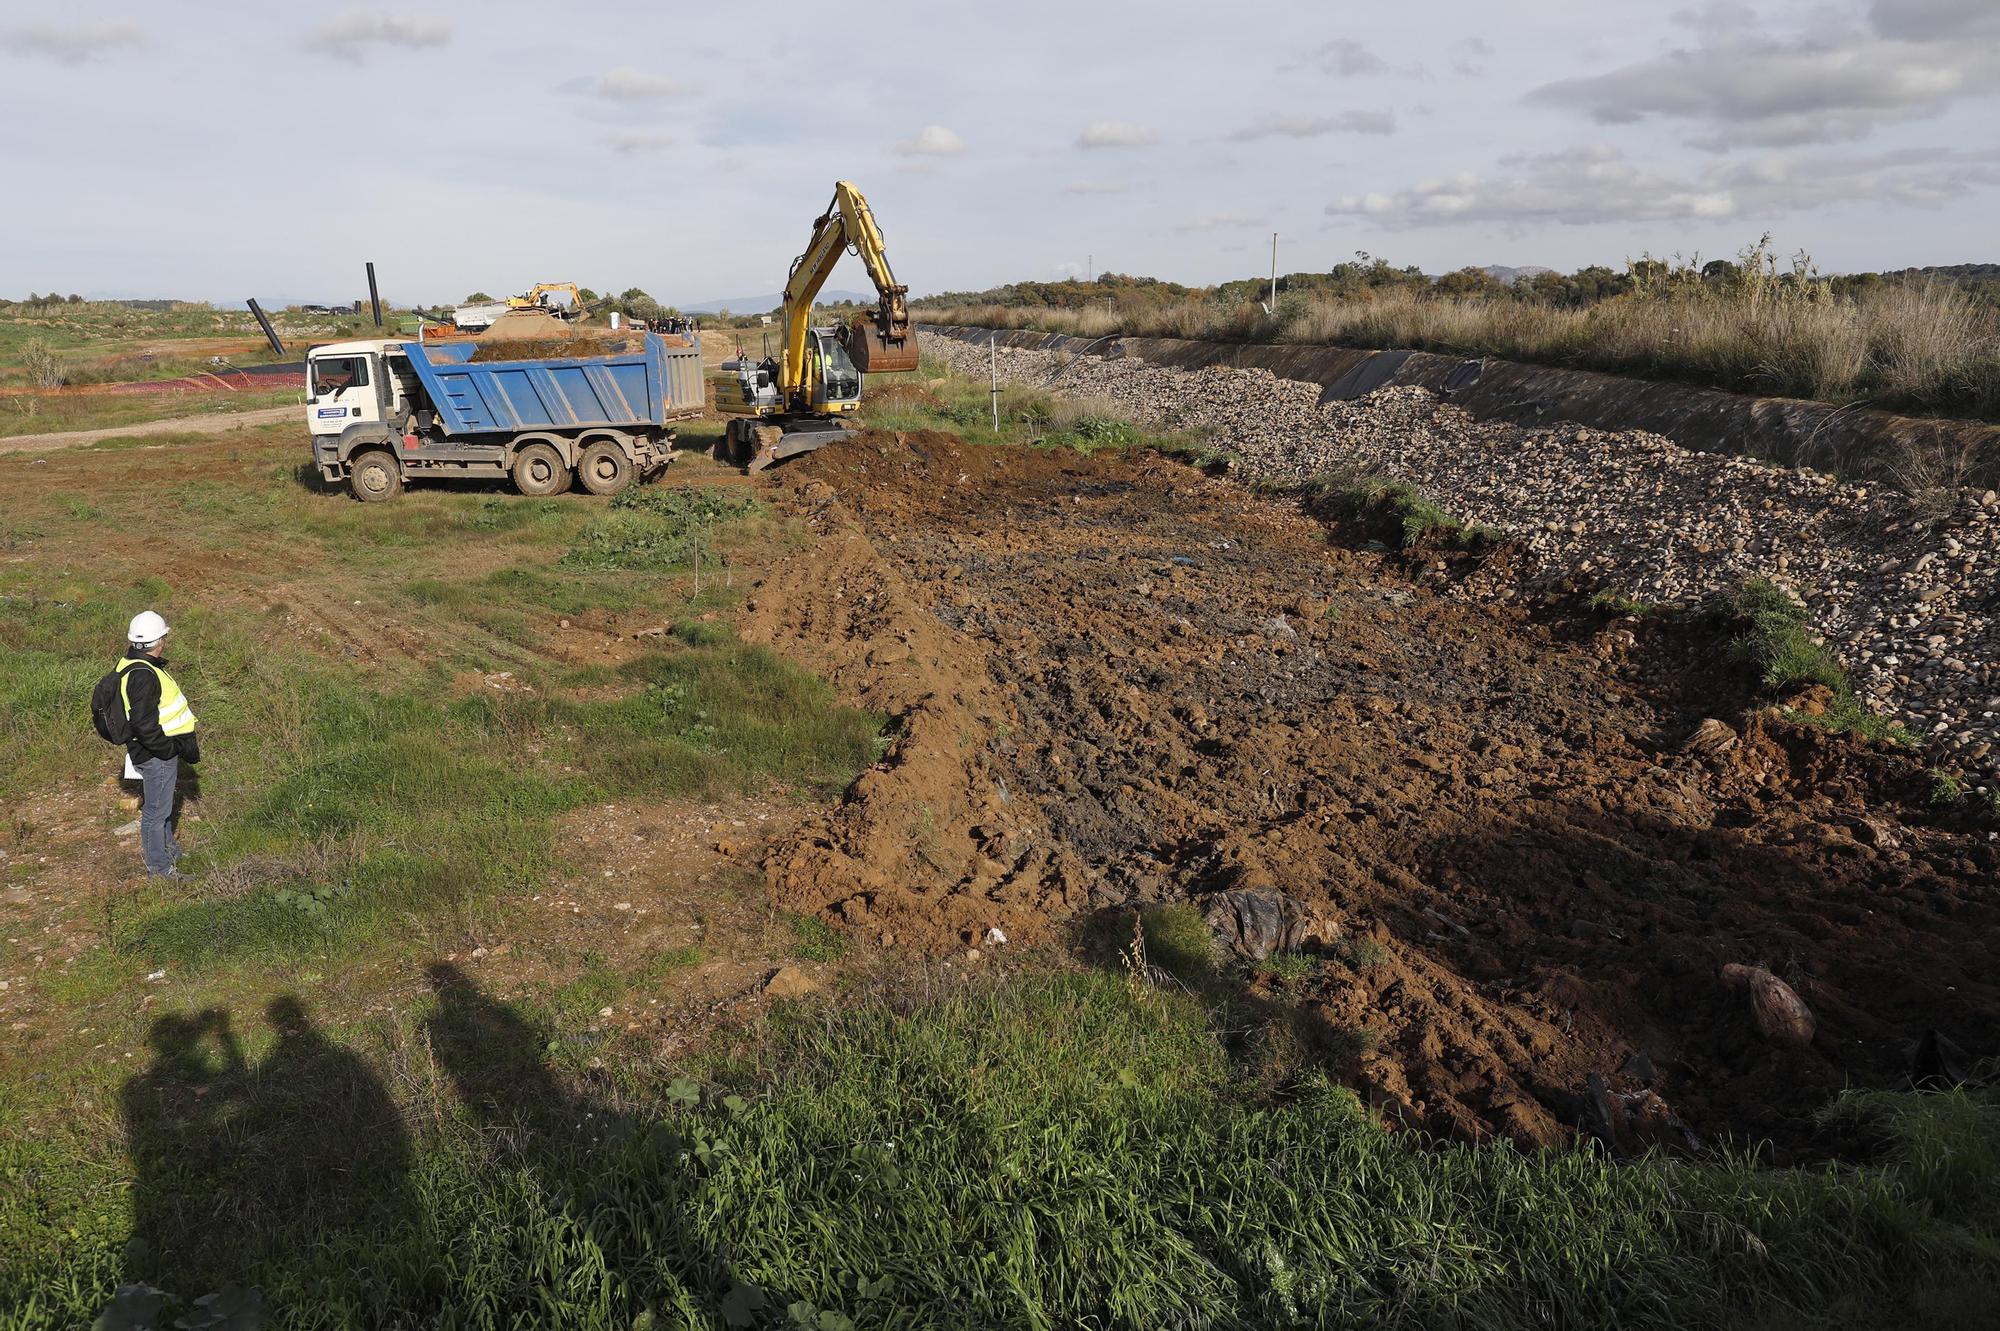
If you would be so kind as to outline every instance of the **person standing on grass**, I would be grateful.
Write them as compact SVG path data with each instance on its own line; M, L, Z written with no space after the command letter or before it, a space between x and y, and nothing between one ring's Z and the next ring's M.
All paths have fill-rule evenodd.
M175 835L175 798L181 761L194 764L200 761L196 719L181 688L166 669L165 647L169 629L161 615L149 610L134 617L128 629L129 650L115 667L120 679L120 695L129 725L125 776L143 783L140 839L147 874L167 878L184 878L177 865L182 853Z

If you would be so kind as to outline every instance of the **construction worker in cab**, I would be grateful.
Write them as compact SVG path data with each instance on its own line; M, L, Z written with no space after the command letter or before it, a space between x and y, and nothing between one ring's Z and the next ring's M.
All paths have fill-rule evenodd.
M200 755L195 716L182 689L166 669L165 649L169 628L160 614L147 610L132 618L128 631L129 650L115 667L120 679L120 696L129 725L125 777L143 782L140 837L146 872L155 877L184 878L177 866L182 854L175 833L175 798L180 762L199 763Z

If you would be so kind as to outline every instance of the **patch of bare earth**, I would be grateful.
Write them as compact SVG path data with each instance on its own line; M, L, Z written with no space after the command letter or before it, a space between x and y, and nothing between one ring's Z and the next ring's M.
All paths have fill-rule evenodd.
M978 947L994 927L1016 939L1236 886L1278 887L1337 922L1343 956L1289 995L1315 1018L1324 1053L1393 1118L1463 1137L1556 1142L1588 1120L1592 1073L1615 1095L1650 1091L1696 1131L1805 1142L1809 1114L1845 1086L1898 1084L1914 1039L1930 1028L1989 1055L2000 1001L1992 843L1931 823L1911 757L1744 711L1705 662L1629 623L1580 623L1440 596L1438 579L1482 575L1456 556L1429 562L1342 546L1300 508L1161 459L970 447L946 435L871 432L777 473L780 501L814 536L753 592L745 628L899 721L893 750L833 809L805 820L764 862L777 900L922 949ZM1819 1017L1810 1048L1784 1049L1759 1037L1746 997L1720 978L1726 963L1762 965L1790 983Z

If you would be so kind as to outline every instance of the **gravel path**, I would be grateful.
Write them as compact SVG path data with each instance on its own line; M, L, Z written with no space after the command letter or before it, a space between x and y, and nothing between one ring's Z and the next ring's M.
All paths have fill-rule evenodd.
M1280 379L1265 371L1212 368L1191 372L1131 360L1001 348L1000 377L1113 400L1142 420L1167 428L1199 430L1240 456L1258 477L1298 481L1340 467L1407 481L1463 520L1499 526L1525 542L1529 582L1581 575L1647 603L1686 604L1759 575L1789 588L1805 602L1817 630L1841 656L1862 699L1926 739L1942 759L1990 777L2000 773L2000 586L2000 495L1965 491L1948 521L1929 525L1902 494L1745 459L1687 450L1656 434L1602 431L1567 423L1531 428L1474 418L1420 388L1399 387L1320 406L1320 385ZM987 375L988 348L924 333L923 349L966 375Z

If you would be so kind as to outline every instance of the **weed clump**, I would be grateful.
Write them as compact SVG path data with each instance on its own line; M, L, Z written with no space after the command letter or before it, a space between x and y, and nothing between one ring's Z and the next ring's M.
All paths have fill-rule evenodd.
M1729 635L1724 653L1731 662L1752 671L1763 689L1780 697L1818 686L1828 691L1830 699L1821 711L1787 710L1788 719L1830 730L1855 733L1865 738L1910 743L1913 739L1903 728L1872 713L1855 694L1847 674L1831 651L1810 633L1807 610L1788 592L1766 579L1754 579L1711 602L1710 614L1721 621Z
M1141 964L1161 971L1187 985L1199 987L1212 983L1220 973L1221 961L1212 931L1196 907L1183 903L1153 908L1140 913L1136 924Z
M1503 535L1494 527L1460 522L1410 484L1379 477L1331 474L1310 480L1303 489L1307 509L1321 515L1383 528L1396 536L1399 547L1407 549L1432 536L1458 549L1479 549L1497 542Z
M604 517L586 526L560 561L564 567L580 571L675 571L713 559L712 537L720 525L760 513L764 506L753 496L716 487L674 487L629 490L613 499Z

